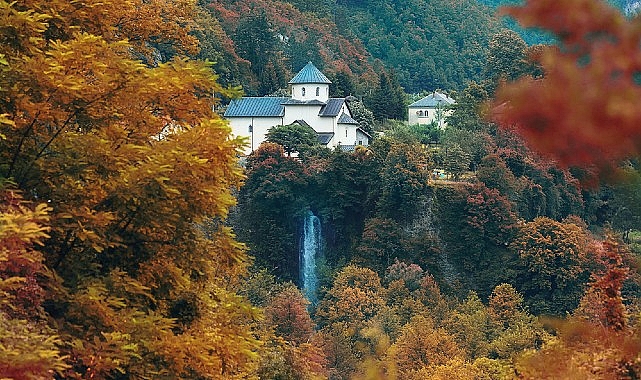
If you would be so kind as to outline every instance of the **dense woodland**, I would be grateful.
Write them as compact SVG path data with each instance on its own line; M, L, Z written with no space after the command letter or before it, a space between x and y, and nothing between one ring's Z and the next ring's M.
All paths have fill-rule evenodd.
M638 259L641 254L641 88L637 77L641 69L641 20L596 0L537 0L500 11L472 1L281 1L110 0L74 2L64 0L0 2L0 378L8 379L636 379L641 376L641 278ZM311 59L333 79L333 96L349 96L352 112L365 130L377 133L371 145L348 153L321 148L309 134L277 127L249 157L240 157L242 139L233 138L219 111L235 96L283 93L290 75ZM302 219L311 211L321 219L324 248L318 264L319 292L312 304L300 290L299 256ZM403 123L407 104L425 90L448 89L457 101L445 130ZM521 34L504 28L504 14L520 22L523 28L547 29L553 45L528 45Z

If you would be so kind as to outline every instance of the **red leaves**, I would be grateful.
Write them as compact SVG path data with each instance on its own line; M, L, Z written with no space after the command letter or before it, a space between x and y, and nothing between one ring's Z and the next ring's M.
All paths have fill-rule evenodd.
M484 236L496 244L506 244L510 239L516 224L516 217L512 210L509 200L495 189L489 189L483 186L474 189L467 197L467 212L466 223L472 228L482 232Z
M597 322L604 326L616 331L620 331L626 329L626 309L623 303L622 291L623 285L629 275L630 269L624 262L624 258L630 256L630 252L609 233L603 241L595 244L596 253L599 261L603 268L600 272L592 274L590 286L581 302L579 313L584 315L593 322Z
M515 82L501 86L497 93L494 116L504 126L518 125L520 132L535 149L558 160L560 164L567 166L592 166L609 167L612 160L619 160L641 153L641 109L636 105L641 96L641 88L638 84L637 74L641 72L641 22L627 20L616 10L599 1L587 0L538 0L526 2L523 7L508 8L506 12L520 20L525 26L545 28L555 33L561 42L557 48L548 47L540 54L540 62L545 72L544 78L537 80L523 78Z

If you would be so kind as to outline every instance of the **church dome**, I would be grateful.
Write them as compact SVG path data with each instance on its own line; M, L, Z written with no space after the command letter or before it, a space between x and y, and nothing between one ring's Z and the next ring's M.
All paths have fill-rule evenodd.
M330 84L331 82L319 69L315 67L311 61L310 61L300 70L296 76L289 81L289 84Z

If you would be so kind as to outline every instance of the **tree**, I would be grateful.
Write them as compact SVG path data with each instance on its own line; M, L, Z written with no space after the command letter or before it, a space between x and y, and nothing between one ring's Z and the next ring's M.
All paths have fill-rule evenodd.
M29 264L44 276L19 273L31 290L31 303L43 314L16 324L3 318L3 328L11 338L22 329L30 343L42 342L33 353L47 353L47 377L76 378L206 377L244 378L255 369L257 342L251 331L256 311L234 291L247 262L244 246L235 241L231 230L220 222L206 225L206 221L223 220L234 201L231 192L239 186L242 176L235 157L242 141L229 137L229 126L210 111L216 101L211 93L234 95L220 86L207 63L184 59L183 53L196 47L188 33L193 21L194 3L190 1L104 1L75 2L55 1L19 3L0 2L5 18L0 28L1 84L0 176L25 198L23 207L37 211L29 228L31 235L46 229L48 237ZM170 51L174 58L166 62L156 53ZM49 218L44 227L41 212L50 207ZM1 198L2 209L11 208L9 199ZM48 289L40 302L37 286ZM51 350L55 344L61 356Z
M503 160L497 155L488 155L482 159L476 174L478 179L484 183L487 188L499 190L498 191L503 195L513 199L517 190L518 183L513 173L509 169Z
M521 226L511 247L519 255L520 272L517 276L516 286L523 294L531 310L536 314L545 314L562 315L576 307L586 287L589 276L589 267L588 250L590 246L590 235L583 228L572 223L562 223L542 216Z
M279 75L280 66L272 59L277 53L277 39L267 15L264 10L249 12L239 20L235 32L235 37L236 51L239 56L251 63L251 70L259 82L258 87L255 91L260 95L268 94L285 86L283 75Z
M269 129L266 135L266 141L267 141L281 145L288 156L295 152L303 153L308 149L313 147L319 144L316 132L310 127L306 125L301 125L297 123L291 123L293 124L276 126Z
M489 50L485 69L487 77L495 82L502 80L512 81L527 73L528 63L526 53L527 49L527 45L523 39L515 32L511 30L505 29L492 36L489 45Z
M618 379L633 378L641 374L641 368L638 361L641 350L641 341L636 331L617 332L585 321L571 319L566 321L549 322L550 327L555 329L557 338L552 340L537 350L526 351L515 360L515 370L522 379Z
M314 325L307 311L307 307L309 303L295 286L291 285L278 293L265 308L265 317L268 324L274 326L275 333L286 340L298 345L310 341L314 330Z
M335 73L330 73L328 78L332 82L330 86L330 93L335 97L344 98L356 95L356 88L353 80L351 75L346 72L341 70Z
M443 167L449 175L451 175L455 181L459 180L462 174L469 170L471 159L470 155L462 149L460 145L455 143L453 144L448 144L448 146L444 147L445 151L444 162Z
M268 340L269 344L262 353L261 364L258 373L263 378L296 379L326 379L325 370L325 358L314 330L314 325L307 310L308 302L303 295L294 285L286 286L277 294L273 298L265 308L265 326L276 334Z
M449 313L444 323L445 328L453 337L456 342L465 352L465 357L472 360L489 355L491 342L497 334L494 327L490 314L487 308L481 301L476 293L470 292L467 297L458 304L456 308Z
M439 152L444 163L451 159L455 160L449 164L459 168L458 170L475 170L482 159L491 152L495 150L494 144L491 137L487 132L466 130L448 127L442 134L442 148ZM448 155L451 147L457 154L450 157ZM467 161L467 168L463 165ZM459 147L462 152L464 153L459 153Z
M305 191L308 185L308 178L301 163L293 158L285 156L282 146L266 141L247 158L247 179L239 194L239 212L236 225L239 239L248 245L259 266L268 268L281 279L295 281L298 277L297 224L298 218L307 206Z
M371 96L366 99L366 104L373 113L376 120L392 119L403 120L406 116L405 94L395 74L384 71L380 73L378 85Z
M519 293L509 284L500 284L494 288L489 299L488 311L495 327L495 335L490 347L491 357L495 357L501 359L508 359L529 349L538 349L543 344L551 338L536 318L528 313L525 308L523 296Z
M395 343L390 347L389 354L389 360L393 361L401 378L406 379L414 379L425 378L416 375L426 369L432 369L440 365L444 365L454 358L459 358L463 356L463 352L458 346L453 338L444 329L435 327L433 323L430 319L423 316L416 316L408 324L403 327L401 335Z
M250 62L244 60L238 56L231 41L231 37L225 31L220 21L216 16L213 8L199 6L197 11L196 22L198 26L192 33L199 41L199 50L195 58L212 62L214 71L219 75L219 82L224 86L237 86L241 84L241 79L251 77L251 73Z
M368 133L372 134L375 120L373 112L366 108L363 102L352 97L350 97L347 104L351 112L353 118L359 123L359 127Z
M503 282L510 282L514 275L515 254L507 248L514 237L518 220L508 199L500 194L495 189L490 190L483 186L475 186L439 187L436 192L436 204L440 228L440 237L444 246L443 251L456 269L460 277L455 279L462 282L469 289L475 290L481 297L487 297L495 286Z
M47 316L42 307L46 297L42 279L46 276L47 269L44 264L44 257L34 246L42 246L47 237L50 207L43 203L32 209L24 201L19 192L5 188L1 190L2 201L0 205L0 294L2 298L0 305L0 343L2 347L0 354L0 374L14 378L45 378L53 372L61 372L69 367L58 348L62 342L55 330L46 325L42 319Z
M317 205L319 213L326 227L327 259L331 261L337 260L341 257L351 257L354 242L361 238L366 216L372 214L374 207L373 203L369 196L370 189L374 186L377 178L377 163L373 159L371 151L365 150L349 153L336 150L328 157L325 166L314 175L316 190L322 197L313 196L313 200ZM313 165L308 165L308 170L312 171Z
M447 116L446 121L448 126L460 129L475 131L479 131L487 129L487 123L483 118L483 103L489 100L488 88L489 84L485 82L481 83L471 82L456 99L456 103L452 107L454 112Z
M576 314L585 317L592 322L616 331L621 331L626 328L627 312L623 301L622 292L623 286L630 273L630 268L625 265L624 260L630 253L625 246L618 242L614 236L607 234L605 240L596 246L598 260L603 268L592 274L589 287L582 299Z
M381 195L378 201L377 206L380 215L394 220L399 223L406 223L410 221L417 211L417 206L425 197L430 168L426 152L416 144L406 144L398 143L392 145L382 166L380 177Z
M402 230L394 220L374 218L366 220L360 244L356 250L356 261L380 274L384 274L385 269L392 265L395 259L403 256L403 250L402 239L403 235Z
M625 180L612 185L611 196L606 199L608 210L611 211L609 218L612 224L612 227L619 231L623 232L624 241L628 239L630 231L641 228L641 173L631 165L621 168Z
M376 316L385 310L385 302L382 297L382 287L378 275L371 269L350 265L340 270L334 279L332 286L320 302L316 313L316 317L321 325L321 335L325 352L327 356L329 371L334 374L333 378L342 379L348 379L355 373L363 359L370 356L376 352L376 340L369 333Z

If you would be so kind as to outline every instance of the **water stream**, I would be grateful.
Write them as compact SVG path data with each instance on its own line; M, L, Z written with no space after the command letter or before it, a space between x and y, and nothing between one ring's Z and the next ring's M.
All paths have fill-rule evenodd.
M301 239L299 263L300 261L300 279L303 292L312 305L315 305L317 301L317 274L316 261L320 254L322 242L321 225L319 218L309 210L304 220L303 233Z

